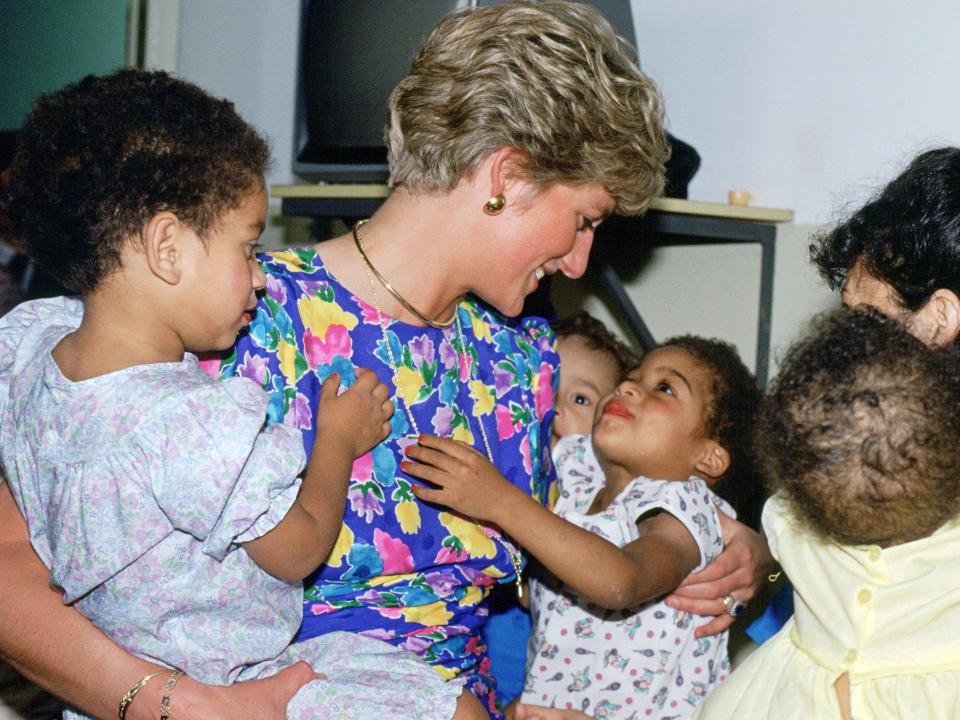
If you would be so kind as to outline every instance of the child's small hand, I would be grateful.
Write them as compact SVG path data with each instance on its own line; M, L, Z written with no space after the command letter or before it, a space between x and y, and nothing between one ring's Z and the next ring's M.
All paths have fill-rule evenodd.
M412 491L421 500L447 506L469 517L491 521L497 520L493 515L505 500L505 493L515 490L491 462L473 448L461 442L431 435L420 435L419 445L407 447L406 454L409 459L401 463L401 469L405 472L439 487L433 488L416 485L411 486Z
M355 382L339 396L340 376L333 372L322 385L315 421L317 431L314 443L335 442L350 450L353 458L358 458L388 436L391 429L390 420L394 411L387 387L379 381L375 373L369 369L357 368Z

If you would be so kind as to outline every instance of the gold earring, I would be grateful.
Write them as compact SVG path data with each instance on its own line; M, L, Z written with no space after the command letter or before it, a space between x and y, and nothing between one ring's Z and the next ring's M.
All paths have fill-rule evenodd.
M488 215L493 216L500 214L506 206L506 200L503 194L499 194L492 197L483 205L483 212Z

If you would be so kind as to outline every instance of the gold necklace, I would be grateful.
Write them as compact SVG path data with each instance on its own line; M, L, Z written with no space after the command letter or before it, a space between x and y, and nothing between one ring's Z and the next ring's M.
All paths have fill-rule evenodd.
M443 322L439 322L428 317L416 308L399 293L383 276L372 263L365 252L361 236L359 231L360 227L369 220L364 219L358 221L354 226L352 232L355 244L369 272L373 274L379 282L405 309L426 325L439 329L449 327L454 321L456 314L456 309L452 318Z
M358 229L364 221L359 221L354 227L353 234L367 273L372 298L383 338L394 375L393 381L396 388L399 369L387 333L387 328L381 308L374 279L378 274L363 251ZM508 556L515 571L518 599L523 597L522 572L522 554L519 549L507 543L503 536L492 529L474 520L476 524L483 534L501 545ZM446 327L455 322L459 345L458 364L462 365L466 350L459 313L459 304L454 311L453 317ZM418 438L421 433L411 408L398 392L396 397ZM478 416L478 421L486 455L491 464L495 465L489 440L482 419ZM389 285L384 285L389 289Z

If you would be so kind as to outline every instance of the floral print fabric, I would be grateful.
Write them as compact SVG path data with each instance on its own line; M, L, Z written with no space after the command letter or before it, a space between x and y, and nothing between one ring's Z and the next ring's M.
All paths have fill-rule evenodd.
M50 351L81 323L83 309L80 301L59 298L23 304L0 321L0 407L3 464L13 495L26 520L32 544L50 571L50 583L63 589L64 598L128 651L181 669L202 682L220 684L269 675L302 658L329 678L306 685L291 705L292 717L451 718L460 688L442 682L419 658L372 639L340 633L290 648L301 618L302 585L278 580L261 570L236 543L262 536L283 518L296 496L305 455L295 430L280 424L263 430L267 398L253 383L239 377L219 383L202 371L193 355L180 362L135 366L80 382L65 379Z
M266 289L251 327L219 369L222 376L250 377L269 394L269 421L298 429L308 450L314 439L313 417L322 381L336 371L345 385L353 383L355 367L371 368L394 393L395 409L390 437L354 463L341 533L329 558L306 585L300 640L343 629L382 639L422 656L446 679L465 675L472 689L495 712L494 687L479 630L487 615L485 600L493 584L513 581L514 572L507 551L494 532L441 508L420 503L409 489L416 480L400 471L403 449L417 440L407 412L412 413L420 432L456 438L486 454L481 423L496 465L506 479L546 504L554 484L549 455L549 428L558 360L551 331L542 319L520 324L504 319L468 298L457 309L465 347L461 347L456 323L445 329L411 326L384 316L385 328L380 326L376 310L351 294L328 273L312 247L267 254L261 258L266 274Z
M657 602L626 610L605 610L581 598L569 588L553 580L532 580L530 606L534 629L528 646L527 675L522 702L580 710L597 718L673 720L690 717L703 697L728 675L727 633L700 639L694 638L694 617ZM561 493L553 510L567 520L602 537L620 547L638 538L637 520L653 510L667 511L683 523L700 549L701 561L695 570L701 570L723 550L716 506L733 515L731 507L711 492L699 477L681 482L656 481L641 477L634 479L607 508L597 514L586 514L605 481L588 436L563 437L554 450Z

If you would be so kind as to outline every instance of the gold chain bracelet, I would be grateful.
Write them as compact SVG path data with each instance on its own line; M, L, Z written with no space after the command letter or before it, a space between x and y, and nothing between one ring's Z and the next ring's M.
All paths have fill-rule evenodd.
M145 676L125 693L120 700L118 714L119 720L125 720L128 709L136 696L149 681L155 677L168 671L165 669L150 673Z
M164 686L160 704L161 708L160 720L169 720L170 700L172 692L176 685L178 680L184 673L180 670L175 670L167 679Z

